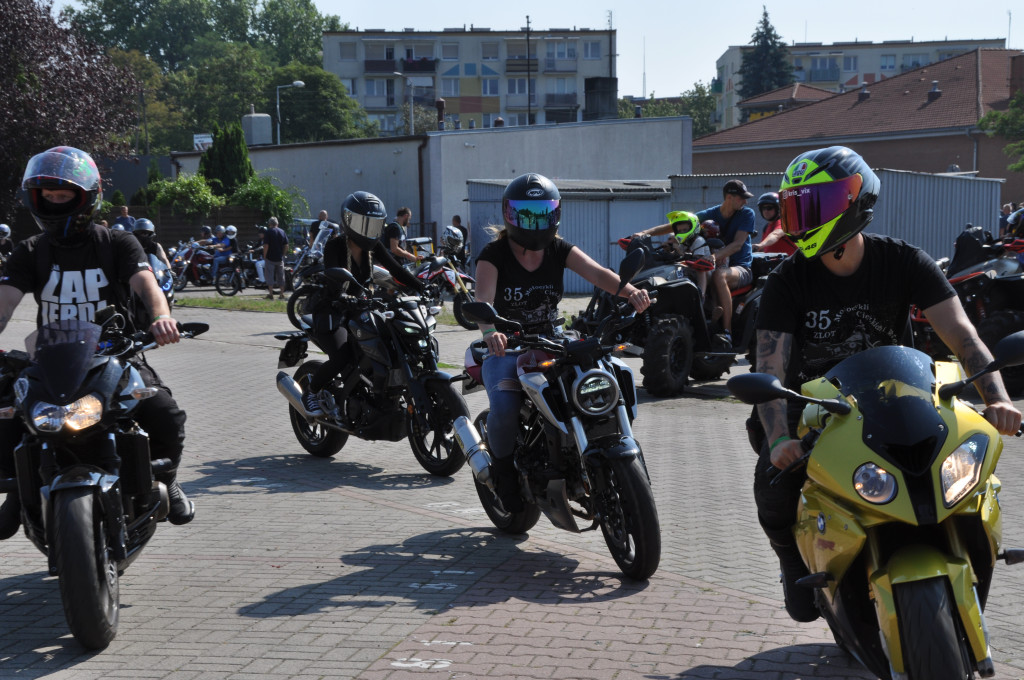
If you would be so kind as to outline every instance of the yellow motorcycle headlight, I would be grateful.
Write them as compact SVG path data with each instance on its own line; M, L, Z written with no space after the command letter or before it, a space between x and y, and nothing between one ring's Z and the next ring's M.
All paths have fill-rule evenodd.
M975 434L962 443L943 461L940 472L943 492L943 499L945 507L950 508L964 498L979 482L982 468L989 442L989 436L982 434Z
M884 504L889 502L897 495L897 484L894 476L875 464L869 462L858 467L854 474L853 481L854 488L863 499L874 504Z
M65 407L65 413L66 423L69 428L77 431L87 428L99 422L102 417L103 407L101 401L93 395L88 395Z

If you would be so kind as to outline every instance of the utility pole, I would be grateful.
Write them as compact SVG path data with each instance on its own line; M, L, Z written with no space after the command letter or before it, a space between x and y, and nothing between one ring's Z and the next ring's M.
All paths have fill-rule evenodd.
M527 125L531 125L532 111L532 105L531 101L532 97L531 86L531 65L530 42L530 19L528 15L526 17L526 48L527 70L527 96L528 112Z

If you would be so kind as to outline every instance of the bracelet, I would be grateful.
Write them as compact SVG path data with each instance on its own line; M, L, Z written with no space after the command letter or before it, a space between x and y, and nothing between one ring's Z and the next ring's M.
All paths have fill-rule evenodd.
M496 329L490 329L482 332L482 336L485 337L490 334L496 332Z
M783 435L778 438L770 445L769 452L771 452L780 442L792 440L792 438L787 435Z
M169 315L158 315L153 318L151 323L154 323L162 319L169 319L173 318Z

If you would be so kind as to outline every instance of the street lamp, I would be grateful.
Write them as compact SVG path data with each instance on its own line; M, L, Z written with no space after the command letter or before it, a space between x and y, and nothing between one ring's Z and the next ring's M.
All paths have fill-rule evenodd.
M415 134L414 133L413 104L412 83L411 79L407 77L403 74L397 71L392 74L401 77L406 78L406 92L409 98L409 112L408 127L410 136Z
M280 102L280 90L293 87L302 88L306 85L302 80L296 80L290 84L281 85L276 87L276 98L277 120L277 142L279 146L281 143L281 125Z

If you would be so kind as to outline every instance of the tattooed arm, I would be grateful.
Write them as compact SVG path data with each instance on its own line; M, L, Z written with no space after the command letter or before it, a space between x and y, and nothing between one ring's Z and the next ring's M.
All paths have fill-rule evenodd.
M6 329L8 323L12 317L14 311L25 293L10 285L0 285L0 334Z
M924 314L943 342L952 349L966 372L971 375L983 369L992 359L992 355L980 339L974 327L966 316L958 297L951 297L924 310ZM1001 434L1015 434L1021 423L1021 414L1013 405L1005 389L1001 376L996 372L980 378L977 382L979 392L987 406L983 414Z
M758 414L764 428L769 446L773 445L771 451L771 463L781 470L803 454L799 441L795 439L778 441L782 437L790 436L787 414L787 402L783 398L758 405ZM793 334L775 331L757 330L756 365L759 371L778 377L781 383L785 385L793 341Z

